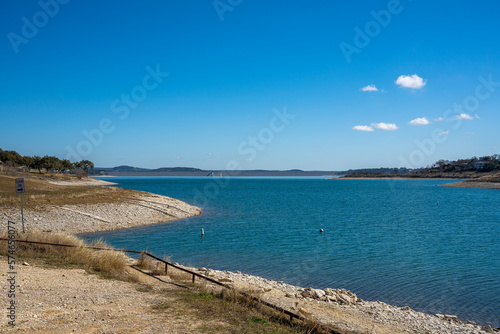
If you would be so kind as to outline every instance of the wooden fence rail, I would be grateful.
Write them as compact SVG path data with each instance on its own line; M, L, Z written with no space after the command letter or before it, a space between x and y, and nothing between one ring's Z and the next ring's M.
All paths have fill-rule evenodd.
M168 277L168 266L172 267L190 274L192 275L192 282L194 283L196 277L207 281L230 290L236 291L232 286L222 283L214 279L190 270L155 256L145 251L141 251L121 249L116 249L88 246L84 246L82 247L96 250L111 251L140 254L143 256L148 256L165 264L165 273ZM289 311L279 306L270 303L242 291L237 292L242 295L253 300L254 301L276 310L290 317L290 320L295 319L304 321L307 318ZM18 242L22 243L39 244L62 247L68 247L77 248L82 246L63 244L50 243L44 242L25 240L14 239L16 243ZM8 241L13 239L5 238L0 238L0 240Z

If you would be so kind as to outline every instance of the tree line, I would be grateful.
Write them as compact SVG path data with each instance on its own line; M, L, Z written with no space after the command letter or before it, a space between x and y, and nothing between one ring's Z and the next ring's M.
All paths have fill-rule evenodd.
M473 157L468 159L461 159L453 161L445 160L439 160L433 165L427 168L430 169L437 169L444 172L456 172L473 171L478 169L476 163L481 162L483 163L480 169L485 172L489 171L493 171L500 170L500 154L495 154L490 156L477 157Z
M88 160L83 160L76 162L71 162L67 159L59 159L58 157L45 155L44 157L36 156L21 156L18 152L11 150L7 150L5 151L0 148L0 161L13 167L25 166L30 169L37 169L40 173L42 169L58 172L69 170L80 169L88 173L88 170L94 168L94 163Z

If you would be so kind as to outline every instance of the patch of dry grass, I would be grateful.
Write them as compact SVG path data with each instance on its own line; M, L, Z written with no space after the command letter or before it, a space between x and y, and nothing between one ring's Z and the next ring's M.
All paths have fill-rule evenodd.
M96 250L85 248L87 245L84 241L72 235L60 232L54 233L43 232L38 230L33 230L21 235L17 235L17 240L26 240L59 244L72 245L76 247L64 247L58 246L17 242L15 253L19 258L26 259L34 258L37 259L42 258L48 264L58 266L73 266L82 267L87 271L93 273L97 273L104 277L123 279L127 279L126 270L126 256L122 252L102 250ZM0 240L0 254L7 255L7 242ZM100 240L95 242L91 246L105 248L111 248ZM4 238L7 237L7 230L0 231L0 237Z
M202 324L195 330L202 333L294 333L302 334L311 333L329 333L326 329L312 322L290 321L288 316L259 304L255 300L244 295L235 290L220 289L215 287L202 287L191 290L177 292L173 297L170 291L170 296L175 298L172 301L151 306L155 312L164 312L169 313L182 312L193 318L194 322Z
M26 192L23 196L23 205L27 208L39 208L48 205L65 205L88 204L96 204L121 202L140 192L121 188L111 187L81 186L57 185L49 183L46 179L32 178L25 178ZM19 195L15 191L15 176L0 175L0 206L19 206Z

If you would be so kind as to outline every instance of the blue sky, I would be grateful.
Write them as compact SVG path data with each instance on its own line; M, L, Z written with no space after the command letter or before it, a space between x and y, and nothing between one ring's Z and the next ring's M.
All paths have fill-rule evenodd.
M0 57L1 75L0 124L0 148L16 150L24 155L53 155L72 160L89 159L102 168L125 164L142 167L186 166L210 169L225 169L230 165L246 169L277 169L336 170L371 167L421 167L442 159L454 159L500 153L498 129L500 121L500 25L498 18L500 3L493 1L409 1L261 1L257 0L175 1L114 1L43 0L38 1L2 1L0 14L1 30Z

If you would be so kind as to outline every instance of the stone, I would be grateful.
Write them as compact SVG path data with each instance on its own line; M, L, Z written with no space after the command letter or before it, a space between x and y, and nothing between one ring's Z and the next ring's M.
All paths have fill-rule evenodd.
M330 288L325 288L327 289L324 289L325 294L328 296L332 296L334 295L334 291Z
M196 269L199 271L207 271L207 269L203 267Z
M301 313L306 316L310 316L311 314L309 311L304 308L300 308L299 311Z
M301 295L306 298L311 298L313 296L313 292L309 290L306 290L302 291Z
M213 270L210 269L206 271L205 274L205 275L210 277L214 277L216 276L216 272Z
M294 295L288 292L285 294L285 297L292 298L294 298Z
M233 282L233 279L229 278L221 278L220 277L219 282Z
M313 292L313 298L318 299L323 299L321 298L325 297L325 292L323 290L319 289L314 289Z
M338 294L338 297L341 302L345 304L351 304L351 296L350 296L345 293L340 292L342 293Z
M491 326L489 325L485 326L481 328L488 333L493 333L495 332Z
M30 266L29 265L27 262L23 262L22 265L26 266Z
M444 315L445 319L451 321L461 323L461 321L459 320L457 316L453 315L445 315L445 317Z
M326 301L329 302L335 302L337 301L337 297L333 295L331 296L327 295L325 298Z

